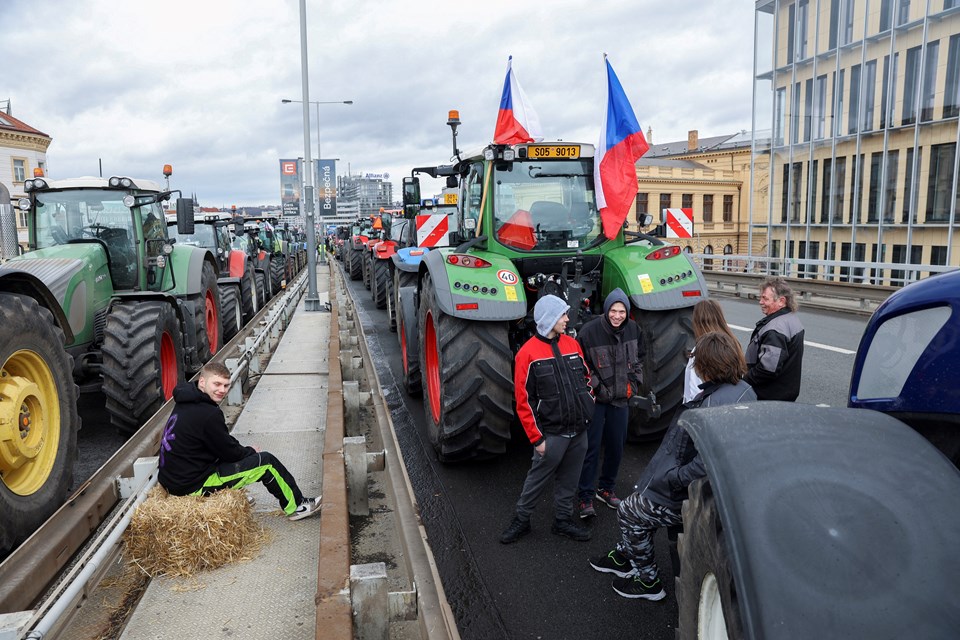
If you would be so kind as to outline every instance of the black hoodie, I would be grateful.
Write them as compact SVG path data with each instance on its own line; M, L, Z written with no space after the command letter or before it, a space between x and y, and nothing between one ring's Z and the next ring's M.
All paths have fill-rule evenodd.
M160 446L159 481L172 495L186 495L197 491L220 463L235 462L256 452L254 448L241 445L228 431L222 411L216 403L194 383L186 382L178 385L174 391L175 407L165 427Z

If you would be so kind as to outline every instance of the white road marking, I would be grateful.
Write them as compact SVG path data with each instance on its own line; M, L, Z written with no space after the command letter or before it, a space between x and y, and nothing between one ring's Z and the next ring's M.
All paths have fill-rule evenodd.
M805 341L804 344L811 347L818 348L846 355L855 355L856 351L809 341ZM732 330L741 331L749 333L752 333L753 328L744 327L736 325L728 324L728 325Z

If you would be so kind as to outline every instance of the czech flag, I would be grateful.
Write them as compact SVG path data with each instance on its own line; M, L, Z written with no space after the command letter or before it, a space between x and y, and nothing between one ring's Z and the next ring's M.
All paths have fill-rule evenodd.
M632 107L613 69L604 56L607 73L608 87L607 108L595 156L594 176L597 205L600 211L604 235L609 239L615 239L627 217L638 190L637 176L635 163L649 148Z
M512 55L508 59L507 70L493 140L495 144L512 144L534 142L540 142L543 138L539 119L529 100L517 81L512 69Z

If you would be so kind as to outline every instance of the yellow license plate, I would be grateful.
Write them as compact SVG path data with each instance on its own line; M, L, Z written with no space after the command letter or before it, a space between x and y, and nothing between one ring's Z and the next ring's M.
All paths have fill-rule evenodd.
M535 159L575 159L580 157L580 149L579 145L530 145L527 149L528 158Z
M446 194L443 194L443 203L450 205L456 205L458 201L458 194L454 193L450 193Z

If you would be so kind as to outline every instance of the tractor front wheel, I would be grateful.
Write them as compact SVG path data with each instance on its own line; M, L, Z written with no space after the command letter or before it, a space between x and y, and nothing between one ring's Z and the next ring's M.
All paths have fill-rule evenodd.
M121 433L128 434L135 432L172 396L175 386L184 379L184 359L180 326L173 307L168 302L150 302L116 303L108 314L104 330L102 377L106 406L111 422Z
M270 264L271 289L275 292L279 292L283 286L284 274L285 276L286 261L282 255L271 257Z
M490 458L504 453L514 415L513 410L512 354L509 346L507 324L496 322L471 321L446 315L438 306L431 278L428 274L424 279L419 310L420 361L427 428L438 457L443 462Z
M374 302L377 309L385 309L387 305L388 285L390 281L390 270L387 260L381 259L374 259L372 263L372 274L371 276L372 284L371 288Z
M72 481L80 419L76 409L78 392L71 376L73 361L64 348L64 336L49 311L27 297L0 293L0 557L4 556L37 529L65 500Z
M694 481L689 487L689 496L682 506L684 531L678 538L680 575L675 582L679 614L677 637L685 640L699 638L740 640L743 636L742 623L722 525L712 490L708 480L704 478Z
M240 295L244 324L248 323L256 314L259 309L261 304L259 290L252 266L248 262L241 279Z
M220 295L222 315L223 341L226 342L233 338L240 330L243 326L243 316L239 298L240 292L239 288L233 284L225 285L220 288Z

